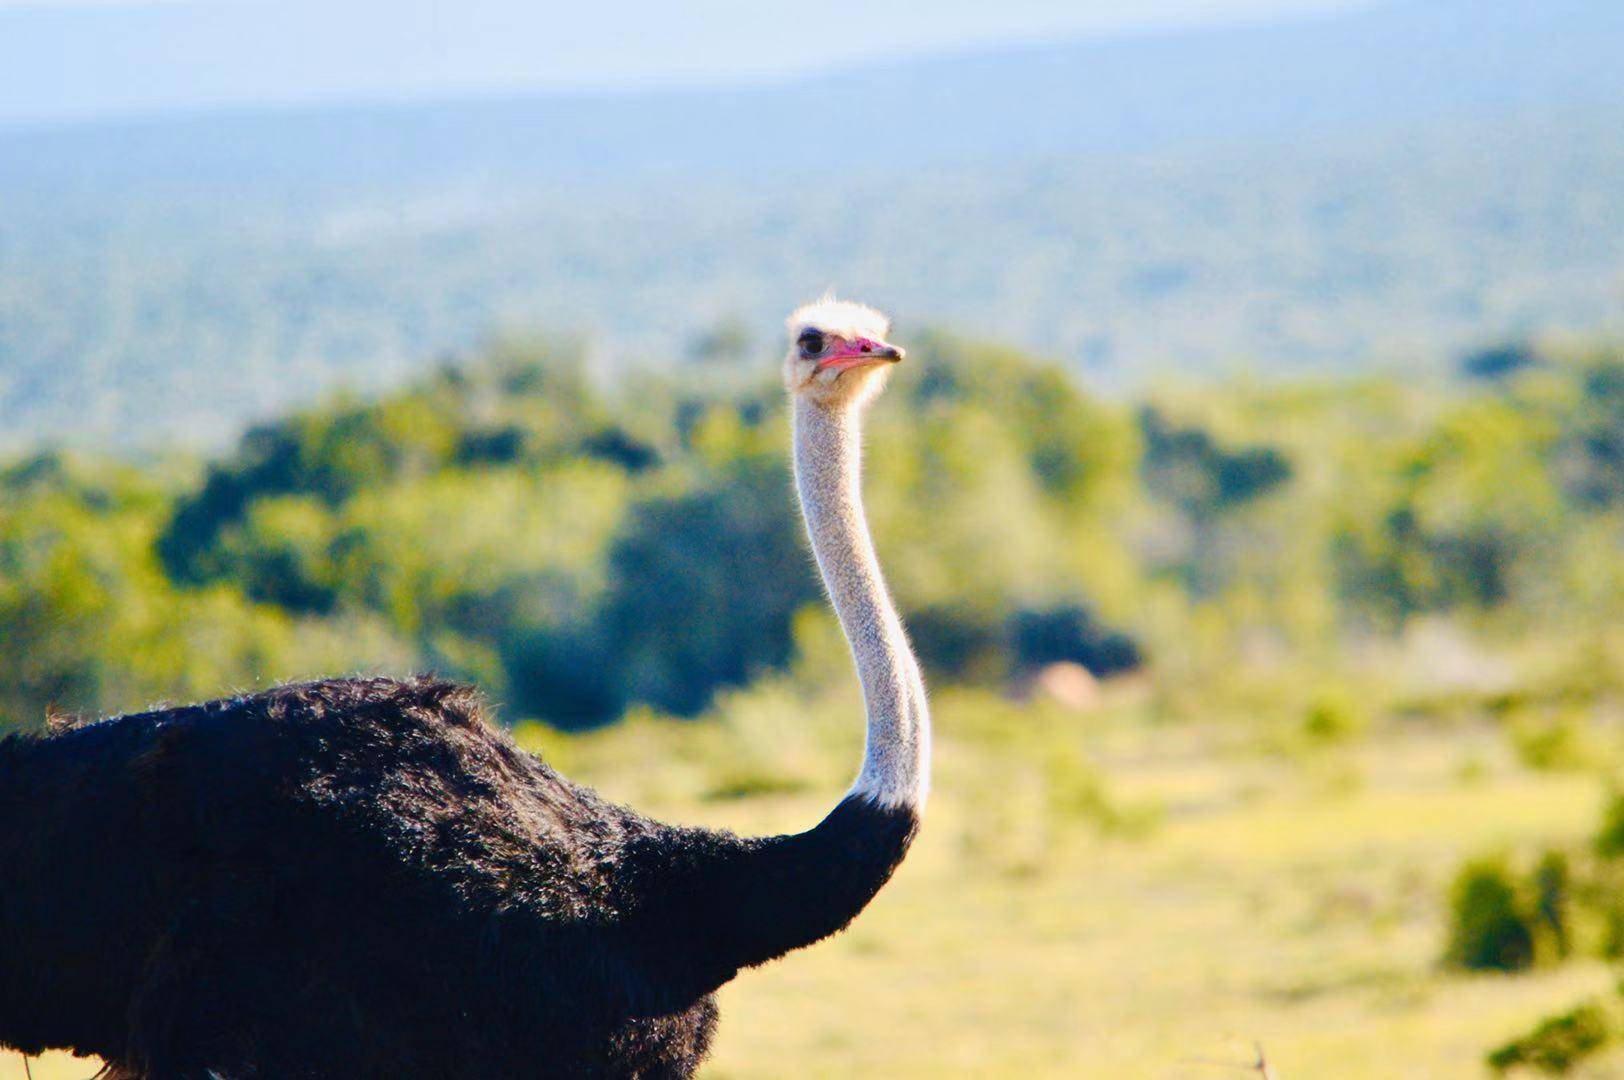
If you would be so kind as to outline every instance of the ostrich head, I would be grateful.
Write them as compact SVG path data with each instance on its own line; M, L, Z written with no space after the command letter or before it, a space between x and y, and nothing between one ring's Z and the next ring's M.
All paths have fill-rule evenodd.
M904 350L886 342L891 320L875 309L828 295L795 311L787 322L789 346L784 363L784 378L789 391L828 405L860 406L875 396L882 387L889 368L904 357Z

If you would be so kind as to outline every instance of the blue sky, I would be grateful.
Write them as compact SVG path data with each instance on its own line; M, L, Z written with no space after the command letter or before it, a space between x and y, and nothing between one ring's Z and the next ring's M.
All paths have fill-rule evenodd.
M1305 15L1364 5L1360 0L1056 0L815 0L784 4L757 0L610 0L562 3L510 0L0 0L0 123L7 126L111 115L243 106L408 98L532 89L612 89L761 79L927 52L1029 40Z

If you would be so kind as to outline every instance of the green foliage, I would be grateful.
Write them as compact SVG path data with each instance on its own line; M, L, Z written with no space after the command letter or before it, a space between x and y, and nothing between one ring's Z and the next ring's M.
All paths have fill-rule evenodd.
M578 355L558 346L506 347L372 403L343 399L257 427L193 481L183 467L149 471L45 455L9 467L0 514L0 627L8 644L6 718L22 723L52 705L90 711L130 708L154 697L205 695L272 676L376 665L429 668L477 681L502 699L510 714L576 727L607 723L635 704L692 716L722 692L788 667L796 654L794 617L820 596L791 494L781 393L768 383L740 385L738 326L701 343L693 379L635 378L617 399L587 379ZM1615 354L1553 355L1445 396L1371 378L1355 384L1230 385L1130 406L1091 399L1058 370L1006 349L924 334L871 420L865 484L872 525L893 588L933 681L993 685L1053 661L1078 662L1101 677L1150 665L1159 705L1172 711L1274 717L1320 743L1356 738L1379 714L1355 660L1380 635L1424 614L1465 638L1559 633L1571 658L1490 699L1443 692L1461 710L1505 713L1521 758L1539 768L1592 768L1587 709L1620 693L1608 631L1624 610L1623 511L1608 489L1624 420L1624 360Z
M1585 1003L1567 1012L1546 1018L1526 1034L1499 1047L1487 1056L1486 1063L1498 1073L1519 1066L1552 1075L1563 1075L1616 1040L1617 1030L1610 1016L1598 1003Z
M1536 717L1518 717L1513 723L1511 734L1513 746L1520 761L1529 768L1554 771L1569 771L1583 769L1595 763L1596 753L1585 733L1581 719L1570 713L1562 713L1554 716Z
M233 588L178 589L167 579L154 553L154 541L167 506L163 494L130 469L94 467L55 458L41 459L0 472L0 658L0 724L38 724L48 709L96 713L112 707L136 708L157 699L210 697L236 686L318 670L346 670L409 663L409 656L384 628L365 620L336 620L315 626L276 608L258 605Z
M587 385L578 359L568 354L499 351L486 365L468 370L446 368L415 389L367 405L341 402L249 430L232 458L212 465L199 491L181 497L158 547L166 566L179 581L199 582L231 576L232 567L220 561L221 534L242 524L255 502L281 495L299 495L335 508L364 490L424 477L458 464L484 465L559 459L563 456L631 453L603 428L604 410Z
M1468 863L1458 874L1451 891L1449 939L1444 957L1449 964L1469 970L1519 971L1531 967L1535 961L1534 932L1531 919L1520 903L1514 878L1503 860L1484 859Z
M1516 575L1548 552L1560 529L1562 503L1549 468L1550 429L1542 416L1499 399L1470 402L1399 453L1394 465L1394 493L1372 522L1347 525L1339 547L1345 591L1391 616L1466 608L1487 609L1509 600L1519 583Z
M1550 851L1543 856L1532 873L1535 923L1547 934L1557 960L1565 959L1572 950L1571 913L1573 882L1568 856L1559 851Z
M817 585L800 547L799 523L794 513L787 470L775 460L742 462L702 487L671 498L654 498L635 507L610 552L610 586L600 614L603 637L615 643L615 659L625 696L683 715L699 711L718 688L741 685L759 671L781 667L790 659L792 616L798 607L817 596Z
M1369 724L1369 718L1358 697L1340 688L1321 690L1309 704L1303 719L1303 731L1311 739L1321 742L1345 742L1363 733Z
M1173 503L1192 519L1205 520L1252 500L1289 480L1292 469L1286 456L1276 447L1260 445L1231 449L1220 446L1211 434L1199 428L1174 425L1152 406L1140 411L1140 424L1146 445L1141 469L1148 489L1157 496Z
M1624 504L1624 366L1614 357L1601 354L1585 358L1579 369L1580 395L1564 425L1561 441L1562 459L1558 470L1570 492L1581 501L1597 507L1617 507Z
M1525 342L1510 342L1475 351L1460 360L1461 372L1470 377L1487 380L1501 380L1540 362L1540 357L1536 349Z
M1007 650L1017 671L1057 662L1079 663L1096 675L1107 676L1137 669L1144 660L1139 647L1128 635L1104 627L1088 609L1076 603L1042 610L1023 610L1016 612L1009 625Z
M1594 848L1600 856L1610 859L1618 859L1624 856L1624 792L1616 791L1610 796L1604 810L1600 827L1594 839Z

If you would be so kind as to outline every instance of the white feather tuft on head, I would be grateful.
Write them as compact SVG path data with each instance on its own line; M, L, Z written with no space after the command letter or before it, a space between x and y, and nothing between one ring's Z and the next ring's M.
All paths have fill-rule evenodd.
M891 326L890 319L878 310L858 302L838 300L831 290L816 301L798 308L788 319L786 325L791 339L795 338L804 330L810 328L851 340L862 338L873 340L884 340L889 335Z

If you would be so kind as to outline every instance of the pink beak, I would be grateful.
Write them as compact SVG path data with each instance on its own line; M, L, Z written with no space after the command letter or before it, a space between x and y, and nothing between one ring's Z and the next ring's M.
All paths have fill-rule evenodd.
M842 371L881 362L898 362L906 356L904 350L885 342L864 338L856 338L848 342L844 342L836 349L832 351L818 363L816 370L820 372L825 370Z

